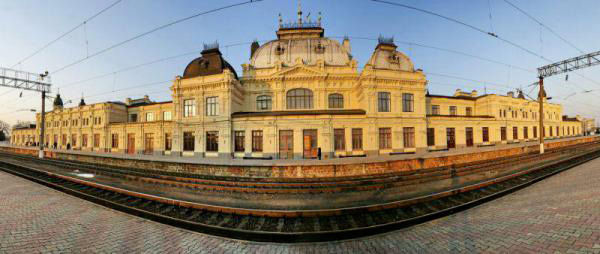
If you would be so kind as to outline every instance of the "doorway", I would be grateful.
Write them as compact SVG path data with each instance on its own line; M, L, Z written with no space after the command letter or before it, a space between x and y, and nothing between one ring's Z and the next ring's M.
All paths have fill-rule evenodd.
M467 127L466 130L466 146L468 147L472 147L473 145L473 128L471 127Z
M303 152L304 158L316 158L317 156L317 130L315 129L310 129L308 130L304 130L303 133Z
M455 138L455 128L448 128L446 129L447 135L447 148L454 148L456 147Z
M135 134L131 133L130 132L127 136L127 154L134 154L135 152Z
M147 154L153 154L154 150L153 151L154 140L153 133L146 133L145 136L145 146L144 153Z
M280 159L289 159L293 158L293 131L291 130L280 130L279 135L279 155Z

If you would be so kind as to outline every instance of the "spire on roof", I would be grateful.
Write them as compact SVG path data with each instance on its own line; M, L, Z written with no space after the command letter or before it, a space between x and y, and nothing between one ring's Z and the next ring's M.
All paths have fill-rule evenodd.
M298 23L301 27L302 21L302 17L301 2L302 1L298 0Z

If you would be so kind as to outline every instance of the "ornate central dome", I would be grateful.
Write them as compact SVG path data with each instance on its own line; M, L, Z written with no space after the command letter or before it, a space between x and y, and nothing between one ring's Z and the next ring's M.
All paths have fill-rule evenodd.
M348 65L351 59L350 54L347 49L341 46L339 42L326 38L300 38L296 39L280 39L268 42L256 50L251 59L250 63L255 68L269 68L274 66L278 60L285 66L293 66L299 57L307 65L316 65L318 60L323 60L325 65L340 66Z

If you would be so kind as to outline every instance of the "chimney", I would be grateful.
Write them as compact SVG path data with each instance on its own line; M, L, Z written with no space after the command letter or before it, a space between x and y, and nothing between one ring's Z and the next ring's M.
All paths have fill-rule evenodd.
M257 40L254 40L252 44L251 45L250 50L251 48L251 53L250 58L252 58L252 57L256 51L260 46Z

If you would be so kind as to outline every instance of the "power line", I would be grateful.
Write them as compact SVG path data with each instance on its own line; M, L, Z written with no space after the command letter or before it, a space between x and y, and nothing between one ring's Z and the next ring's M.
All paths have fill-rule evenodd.
M532 55L550 62L552 61L522 46L513 42L498 36L497 34L487 31L483 29L466 23L450 17L423 9L399 3L382 0L371 0L371 1L405 8L425 13L431 15L436 16L451 22L459 24L481 33L491 36L500 40L506 43L522 50Z
M217 8L202 12L183 18L179 19L157 27L150 30L137 35L123 41L117 43L110 46L71 63L61 67L51 72L53 74L58 73L68 68L94 57L109 51L115 48L155 32L171 26L194 18L204 15L235 7L258 2L263 0L251 0Z
M524 67L514 65L503 62L489 58L484 57L464 52L452 49L445 48L434 46L424 44L420 43L405 41L395 41L398 43L407 45L412 46L416 46L424 48L437 50L455 54L469 57L484 61L517 69L525 72L534 73L538 73L532 69L528 69ZM345 38L363 40L376 41L379 39L374 38L355 36L333 36L332 38Z
M543 23L539 20L534 17L508 0L503 0L512 7L532 20L536 23L537 23L542 27L546 29L558 38L582 54L585 54L585 52L579 48L548 26ZM600 86L600 82L596 81L585 76L577 72L573 71L574 74L587 80ZM581 89L584 90L586 89Z
M71 29L61 35L55 39L49 42L43 46L26 57L19 61L10 68L13 68L18 65L21 64L42 51L59 40L71 33L100 15L106 11L113 7L122 1L123 0L117 0L111 4L90 17L77 25Z
M382 0L371 0L371 1L405 8L413 10L435 16L439 17L448 21L456 23L462 25L479 32L484 34L489 35L503 42L519 49L530 54L548 62L553 62L553 61L537 53L505 38L501 37L496 34L466 23L450 17L423 9L399 3ZM597 85L600 85L600 82L595 81L584 76L576 72L573 72L577 75ZM539 23L535 18L534 20Z
M197 49L197 50L190 51L158 59L157 59L142 63L133 65L117 70L98 75L88 78L77 81L71 82L61 86L58 88L70 87L70 86L87 82L101 78L120 73L128 71L150 65L170 60L185 56L186 56L198 53L202 51ZM226 48L230 47L250 44L253 42L244 42L240 43L235 43L222 46Z
M586 53L566 39L549 27L544 24L540 21L528 13L511 2L507 0L503 0L505 2L535 22L549 31L564 42L578 51L582 54Z

